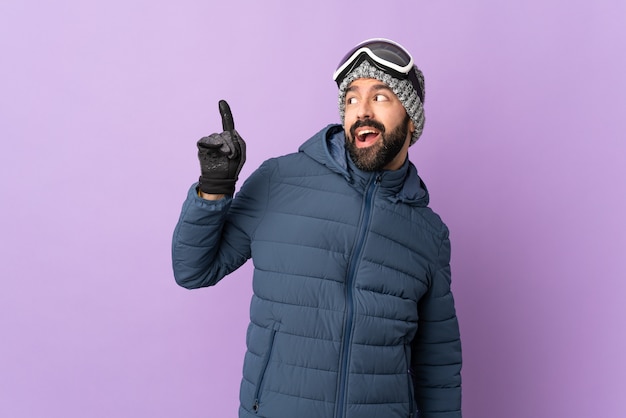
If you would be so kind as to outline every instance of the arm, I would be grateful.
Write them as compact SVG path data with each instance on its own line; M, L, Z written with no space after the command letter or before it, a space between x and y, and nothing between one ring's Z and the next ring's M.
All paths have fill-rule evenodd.
M172 256L174 275L178 284L187 288L194 288L211 286L244 264L251 255L250 246L254 232L261 221L266 208L271 168L271 162L266 162L247 179L234 199L228 196L215 200L208 200L200 197L195 184L189 191L174 232L172 247Z
M451 282L450 261L450 243L447 229L440 248L438 265L432 276L429 290L419 303L419 313L418 332L412 345L412 368L414 375L416 397L422 418L461 418L461 370L462 358L459 328L453 298L450 287Z
M225 225L239 173L245 161L245 143L235 130L231 111L227 103L223 100L218 103L224 131L201 138L197 143L201 174L198 184L191 188L183 206L179 220L174 232L172 248L172 257L174 273L177 283L188 288L211 286L243 264L249 257L249 239L244 238L245 234L232 238L230 243L224 237ZM228 244L232 245L230 251L223 250Z
M220 249L222 233L228 212L232 202L232 198L228 197L218 200L206 200L199 197L195 184L190 190L183 205L179 219L174 231L172 246L172 262L175 279L178 284L187 288L193 288L204 287L213 285L226 275L240 266L246 261L245 252L245 243L240 243L244 246L233 254L222 254L220 261L218 254Z

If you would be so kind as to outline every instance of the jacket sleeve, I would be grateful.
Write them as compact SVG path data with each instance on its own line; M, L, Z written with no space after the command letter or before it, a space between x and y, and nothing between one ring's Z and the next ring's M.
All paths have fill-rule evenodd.
M197 183L191 187L182 208L179 219L174 231L172 243L172 261L174 276L179 285L189 289L212 286L245 263L251 256L251 238L261 218L266 205L267 187L266 167L264 164L248 178L235 198L228 197L215 201L205 200L197 195Z
M412 346L412 370L414 377L416 398L420 412L420 418L461 418L461 371L462 359L460 335L453 297L451 292L450 245L447 228L439 252L438 262L433 272L429 289L419 304L418 332Z

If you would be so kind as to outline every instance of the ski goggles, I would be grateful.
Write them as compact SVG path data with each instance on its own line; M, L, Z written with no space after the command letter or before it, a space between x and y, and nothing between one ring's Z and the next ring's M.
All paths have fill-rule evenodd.
M345 55L333 75L333 79L339 86L344 78L364 61L368 61L372 65L398 79L407 79L411 82L417 93L423 103L423 93L414 68L414 64L412 56L400 45L390 40L379 38L364 41L356 46Z

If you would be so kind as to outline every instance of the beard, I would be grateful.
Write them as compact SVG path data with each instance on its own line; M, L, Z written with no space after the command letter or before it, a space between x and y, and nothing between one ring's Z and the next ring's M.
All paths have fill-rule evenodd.
M404 145L408 134L410 118L407 114L404 121L397 127L387 134L384 125L377 121L370 119L359 120L352 125L350 129L350 134L346 142L346 147L352 160L359 169L366 172L381 171L396 157ZM356 129L363 126L367 126L377 129L381 135L381 140L377 143L365 148L358 148L356 145L356 137L355 133Z

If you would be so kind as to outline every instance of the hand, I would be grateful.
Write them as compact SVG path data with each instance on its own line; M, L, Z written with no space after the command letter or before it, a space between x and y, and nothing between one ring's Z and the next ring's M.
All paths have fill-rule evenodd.
M218 194L233 195L237 179L246 158L246 148L245 143L234 128L234 123L229 105L224 100L220 100L218 105L222 119L223 133L214 133L197 141L198 153L201 169L201 175L199 179L199 187L202 192L209 194Z

